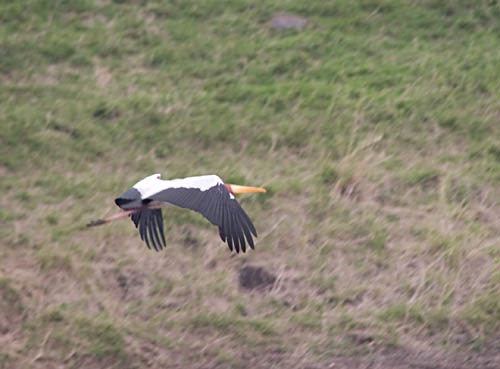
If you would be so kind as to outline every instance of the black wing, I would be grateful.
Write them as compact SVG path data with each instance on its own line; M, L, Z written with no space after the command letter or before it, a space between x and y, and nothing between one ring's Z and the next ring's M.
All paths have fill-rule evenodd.
M163 228L163 222L161 209L146 209L131 215L132 220L139 231L141 238L146 244L149 249L152 246L157 252L166 246Z
M253 249L255 244L251 235L257 237L257 233L253 224L249 217L236 200L229 192L223 183L219 183L208 189L203 191L197 188L188 188L182 187L165 189L150 197L150 199L163 202L167 202L178 206L199 212L213 224L219 227L219 234L223 242L227 242L229 249L231 250L246 252L246 242Z

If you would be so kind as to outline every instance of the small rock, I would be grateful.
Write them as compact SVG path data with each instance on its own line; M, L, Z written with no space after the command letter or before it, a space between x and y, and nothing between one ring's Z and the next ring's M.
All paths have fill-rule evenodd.
M294 29L299 30L303 29L307 25L308 21L306 18L291 14L287 13L279 13L274 15L269 22L270 27L276 30Z

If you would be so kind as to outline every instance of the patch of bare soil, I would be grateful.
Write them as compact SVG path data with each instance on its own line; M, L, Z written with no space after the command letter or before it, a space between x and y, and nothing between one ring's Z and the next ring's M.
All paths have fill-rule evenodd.
M242 288L247 289L255 289L262 290L271 287L277 279L276 276L271 273L262 267L253 266L249 265L245 265L240 269L239 274L239 283Z
M466 350L460 351L438 348L421 352L406 348L385 349L378 352L349 357L333 357L323 364L307 366L310 369L321 369L325 368L344 369L362 368L365 369L495 369L500 368L500 352L499 348L500 340L495 340L497 341L487 346L482 350L478 351Z
M275 352L271 351L264 353L250 354L242 352L241 357L245 363L245 368L304 369L496 369L500 368L500 350L498 350L499 339L495 343L480 351L465 350L461 351L449 350L438 348L420 352L414 349L401 347L389 349L383 349L373 352L350 356L329 356L322 354L323 358L314 359L310 352L303 352L299 349L294 353ZM210 369L232 367L219 363L215 363L210 360L193 367ZM151 367L156 367L153 362Z
M24 320L26 316L25 309L19 293L11 284L9 280L5 279L0 279L0 336L16 329Z

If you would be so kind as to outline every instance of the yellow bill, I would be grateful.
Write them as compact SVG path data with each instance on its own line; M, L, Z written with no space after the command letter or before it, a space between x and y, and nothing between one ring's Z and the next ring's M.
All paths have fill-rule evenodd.
M259 187L243 186L239 185L229 184L228 186L231 193L235 194L246 193L255 193L257 192L264 193L267 191L263 188Z

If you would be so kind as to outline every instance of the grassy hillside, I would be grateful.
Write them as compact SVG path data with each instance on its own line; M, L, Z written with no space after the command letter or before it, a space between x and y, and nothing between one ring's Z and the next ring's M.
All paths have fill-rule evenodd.
M390 369L428 364L442 368L499 367L500 300L500 2L494 1L441 0L285 1L27 1L0 2L0 239L0 368L182 368L231 368L264 367L287 368L357 367L374 363ZM172 208L166 209L167 250L157 253L147 249L129 220L93 230L84 227L88 221L116 212L114 197L142 178L158 171L166 178L215 173L228 182L266 187L269 193L239 198L259 231L256 250L233 256L218 238L217 229L195 213ZM239 285L242 266L261 266L276 278L271 287L251 290ZM296 13L309 21L303 30L273 30L268 22L275 13Z

